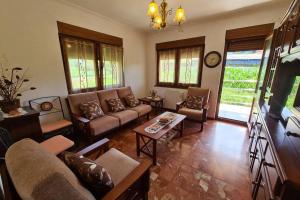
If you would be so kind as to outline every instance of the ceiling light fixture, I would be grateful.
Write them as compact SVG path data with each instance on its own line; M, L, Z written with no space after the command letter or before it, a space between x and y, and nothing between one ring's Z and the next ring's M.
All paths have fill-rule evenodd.
M167 25L167 17L172 14L172 9L168 10L168 5L166 1L167 0L163 0L159 7L158 4L153 0L149 3L147 15L151 18L151 24L152 28L157 29L164 29ZM174 19L174 20L177 24L179 27L186 19L186 18L184 9L180 6L179 7L176 11L176 13Z

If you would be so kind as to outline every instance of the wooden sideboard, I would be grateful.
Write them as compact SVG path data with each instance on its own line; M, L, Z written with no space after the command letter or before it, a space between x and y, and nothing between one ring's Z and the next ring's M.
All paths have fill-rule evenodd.
M249 150L250 166L250 172L252 180L252 199L270 199L299 200L300 198L300 144L300 138L287 135L284 126L280 120L270 117L268 111L268 106L265 104L254 104L253 111L250 119L249 128L250 132L249 136L250 140Z
M285 127L289 116L294 115L285 108L285 104L293 83L293 78L300 75L300 0L294 0L283 19L281 24L266 41L264 50L264 54L259 78L257 91L248 125L250 142L249 147L250 173L252 181L252 199L260 199L300 200L300 136L293 134L288 134ZM297 105L299 102L300 92L297 93Z
M31 138L35 140L40 141L42 137L42 132L39 119L39 115L40 113L28 107L24 107L23 109L27 112L26 114L15 117L9 118L5 118L4 120L0 121L0 127L2 127L8 130L10 134L13 141L14 142L18 141L24 138Z

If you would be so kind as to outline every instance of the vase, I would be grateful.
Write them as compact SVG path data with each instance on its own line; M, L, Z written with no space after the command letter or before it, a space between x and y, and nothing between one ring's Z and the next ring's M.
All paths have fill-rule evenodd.
M0 101L0 106L3 112L5 113L9 113L9 112L17 110L20 106L20 101L19 99L15 99L15 100L7 102L8 101Z

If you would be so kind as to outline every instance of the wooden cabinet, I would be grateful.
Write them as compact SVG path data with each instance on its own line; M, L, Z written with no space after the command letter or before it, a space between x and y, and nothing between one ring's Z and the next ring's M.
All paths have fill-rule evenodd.
M300 0L294 0L283 20L281 24L274 32L272 36L267 39L264 51L265 56L270 51L269 59L267 63L264 56L260 73L266 75L259 78L259 85L261 92L258 91L253 105L252 112L248 122L249 134L249 155L250 165L249 169L252 181L252 199L265 200L269 199L288 200L300 200L300 137L291 134L287 134L285 128L285 118L279 117L273 113L271 109L281 104L279 96L283 97L290 88L285 88L291 78L290 74L299 74L298 66L299 68L300 48ZM272 37L272 45L269 44ZM261 84L263 78L263 86Z
M286 135L283 124L279 121L270 117L268 111L268 107L264 104L255 103L249 122L249 136L250 142L249 144L250 174L252 181L252 199L262 200L263 199L272 199L293 200L300 199L300 170L299 172L300 165L299 156L300 150L296 147L300 147L300 138L296 138Z
M42 139L42 132L39 119L39 115L40 113L27 107L23 108L27 113L24 115L19 116L10 118L7 118L1 121L0 122L0 127L2 127L8 130L10 134L13 141L14 142L16 142L22 139L26 138L30 138L39 141Z
M277 182L279 178L279 173L277 168L276 168L273 150L271 148L270 143L267 136L267 130L261 117L260 111L257 109L256 105L255 108L250 119L252 126L250 130L250 143L249 148L250 166L250 170L252 181L252 199L274 199L276 195L275 194L275 189Z
M300 50L300 1L298 0L294 0L290 7L279 28L281 32L281 38L279 38L280 45L282 50L281 54L281 58L289 55L292 53L299 52Z

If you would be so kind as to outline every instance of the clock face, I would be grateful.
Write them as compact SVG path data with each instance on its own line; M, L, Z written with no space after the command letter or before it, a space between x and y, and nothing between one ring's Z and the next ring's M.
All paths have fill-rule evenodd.
M205 58L205 63L207 67L213 68L219 65L221 61L221 56L219 52L217 52L213 51L213 52L208 53Z

